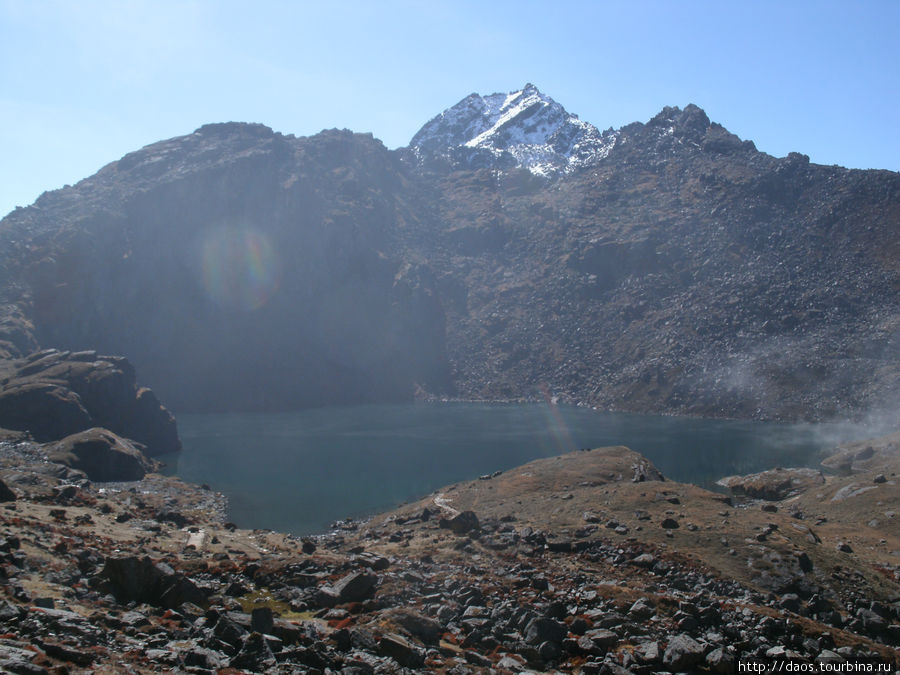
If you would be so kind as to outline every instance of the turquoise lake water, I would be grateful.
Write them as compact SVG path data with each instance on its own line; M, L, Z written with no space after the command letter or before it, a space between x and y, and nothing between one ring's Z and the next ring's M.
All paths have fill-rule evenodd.
M365 516L429 494L441 486L582 448L624 444L648 457L668 478L710 487L722 476L785 466L817 466L820 452L843 440L864 435L864 431L845 425L782 424L600 412L585 408L536 404L420 403L324 408L277 414L180 415L178 421L184 452L164 457L168 472L192 482L207 484L229 496L229 517L241 527L274 529L301 535L326 531L330 523L344 518Z

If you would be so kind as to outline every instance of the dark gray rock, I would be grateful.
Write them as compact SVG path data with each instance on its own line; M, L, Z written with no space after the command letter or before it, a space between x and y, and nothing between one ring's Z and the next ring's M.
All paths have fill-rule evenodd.
M465 660L469 663L480 668L490 668L492 664L491 660L475 651L471 650L467 650L465 653Z
M213 629L213 633L217 639L238 650L243 644L244 638L248 635L249 630L241 624L226 616L221 616L217 620ZM229 653L234 653L234 650Z
M565 624L546 617L536 617L529 622L526 626L524 632L525 641L531 645L538 645L547 641L559 644L566 637L568 630Z
M266 634L272 634L274 626L274 614L272 609L268 607L257 607L252 610L251 614L250 629L255 632Z
M888 624L886 620L879 614L869 609L862 608L858 610L856 615L858 620L862 623L863 629L870 634L880 634L887 628Z
M36 656L35 652L23 648L27 646L24 642L21 647L8 644L0 645L0 672L5 672L12 673L16 675L46 675L49 671L45 668L31 662Z
M638 645L633 652L633 656L642 664L656 665L661 662L662 654L658 642L654 641L649 641Z
M67 644L39 640L37 642L41 649L50 657L64 661L73 663L79 666L86 667L93 663L95 655L89 651L78 647L74 647Z
M651 605L649 600L645 598L640 598L633 603L628 612L628 616L633 619L640 621L648 619L656 613L655 607Z
M812 572L814 566L812 561L806 552L801 551L794 554L800 569L804 573L808 574L808 573Z
M633 471L632 482L657 481L665 481L663 474L648 460L643 458L632 466Z
M446 529L450 529L454 534L461 535L479 529L479 521L476 514L471 511L464 511L449 519L442 518L439 522L439 527Z
M255 672L262 672L276 665L275 656L264 635L257 632L251 632L244 640L240 650L229 663L230 667Z
M648 553L644 553L637 556L630 561L631 564L642 568L648 569L653 567L656 562L656 558L652 554Z
M723 647L719 647L710 652L706 657L706 664L711 672L729 675L736 672L736 659L734 653L728 649Z
M192 667L210 670L217 670L227 665L227 660L221 653L214 650L196 645L192 645L180 653L182 662L185 667Z
M701 663L704 659L705 651L703 646L688 635L680 634L670 639L663 656L663 662L671 671L676 672L688 670Z
M607 629L599 628L586 631L582 639L588 639L596 647L603 650L608 650L617 645L619 641L618 635L612 631Z
M787 593L783 595L779 601L779 606L791 612L798 612L801 606L800 598L796 593Z
M573 549L573 543L568 540L560 540L550 540L546 542L547 549L553 552L571 552Z
M359 602L367 599L373 596L378 582L378 576L374 574L359 572L355 572L347 575L333 585L333 591L337 596L340 603Z
M0 502L7 502L14 501L18 498L15 493L12 489L8 487L6 483L0 478Z
M384 619L391 621L413 636L428 644L436 644L445 630L439 622L410 608L396 608L386 612L382 615Z
M123 612L118 618L118 622L122 625L136 628L150 624L150 622L146 615L141 612L134 611Z
M543 661L550 661L559 658L561 654L561 644L558 642L548 640L539 644L537 647L538 654Z
M99 577L118 602L145 602L152 605L175 609L187 601L202 607L207 604L206 595L188 578L162 563L155 563L148 557L127 556L129 557L107 558Z
M413 645L401 636L394 634L386 634L378 643L378 654L392 658L402 666L410 668L421 668L424 664L424 655L423 651Z
M4 622L17 621L26 615L27 612L23 609L5 600L0 601L0 622Z
M179 528L183 528L190 523L189 519L181 513L172 509L162 509L155 514L154 518L159 522L169 522Z
M0 391L0 426L17 430L29 431L37 441L42 442L57 440L90 427L92 420L77 394L60 385L49 383L28 381L20 384L7 384Z

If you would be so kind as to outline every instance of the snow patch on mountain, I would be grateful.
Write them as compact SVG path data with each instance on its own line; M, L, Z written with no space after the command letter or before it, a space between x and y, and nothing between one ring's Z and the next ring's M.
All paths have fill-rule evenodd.
M607 156L616 143L618 132L611 130L600 132L597 128L565 110L560 104L542 93L533 84L527 84L523 89L506 94L497 93L486 96L472 94L431 120L413 137L409 148L420 164L441 160L459 168L525 168L538 175L554 175L594 164Z

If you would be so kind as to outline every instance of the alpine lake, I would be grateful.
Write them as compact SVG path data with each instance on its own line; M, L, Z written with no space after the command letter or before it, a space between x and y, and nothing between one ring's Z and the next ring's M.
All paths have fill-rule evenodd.
M817 467L824 451L843 441L866 436L865 429L847 424L789 424L600 412L589 408L537 403L468 403L448 402L319 408L287 413L206 414L180 415L177 420L184 447L181 453L160 457L168 474L221 491L229 498L229 518L243 528L265 528L302 535L326 532L331 523L350 517L361 518L427 495L445 485L509 469L535 459L553 456L580 449L622 444L646 456L671 480L694 483L712 489L721 477L789 466Z

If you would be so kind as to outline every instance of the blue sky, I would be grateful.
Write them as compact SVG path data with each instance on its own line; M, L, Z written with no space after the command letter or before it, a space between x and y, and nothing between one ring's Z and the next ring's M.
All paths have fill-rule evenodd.
M665 105L699 104L711 118L776 157L799 150L818 163L900 171L900 4L897 0L831 1L643 1L429 1L303 2L204 0L0 0L0 215L31 202L43 191L74 183L130 151L160 139L189 133L204 123L230 120L260 122L286 134L308 135L333 126L372 133L391 148L405 145L423 123L471 92L513 91L531 81L575 114L603 129L649 119Z

